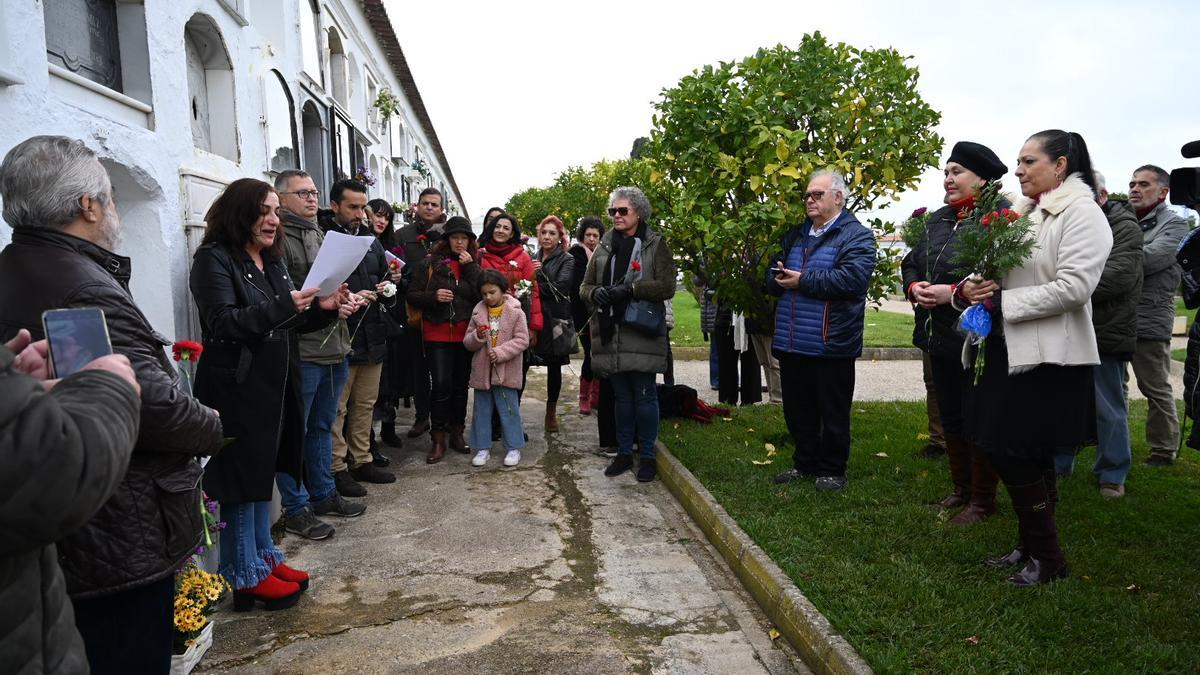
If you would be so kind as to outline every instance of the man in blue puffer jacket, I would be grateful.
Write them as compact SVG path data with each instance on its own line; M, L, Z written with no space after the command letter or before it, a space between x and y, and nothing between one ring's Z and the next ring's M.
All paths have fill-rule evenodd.
M805 477L814 477L817 491L839 491L847 485L846 470L850 448L850 411L854 387L855 361L862 351L865 300L876 257L874 234L845 208L847 188L841 175L825 169L812 174L805 196L808 218L784 236L781 251L771 259L766 281L768 292L780 297L776 311L772 352L779 359L785 420L795 443L794 467L776 476L775 483L786 483Z

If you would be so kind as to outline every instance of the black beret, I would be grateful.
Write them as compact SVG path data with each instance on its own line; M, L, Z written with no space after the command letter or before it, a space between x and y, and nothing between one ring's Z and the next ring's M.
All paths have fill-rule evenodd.
M1007 172L1007 167L990 148L981 144L967 141L959 141L953 148L947 162L956 162L986 180L997 180Z

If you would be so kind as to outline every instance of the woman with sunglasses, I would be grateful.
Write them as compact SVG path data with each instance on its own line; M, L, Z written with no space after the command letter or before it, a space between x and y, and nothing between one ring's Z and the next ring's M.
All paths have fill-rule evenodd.
M632 454L635 435L640 443L641 462L637 472L638 482L650 482L656 477L655 449L659 420L656 374L667 372L669 346L663 312L664 302L675 296L676 270L671 252L661 234L649 228L651 207L644 193L636 187L619 187L611 194L608 211L613 220L613 228L602 239L588 265L579 295L596 310L590 329L592 334L592 369L596 376L609 379L613 387L617 425L617 454L605 471L605 476L614 477L631 469L634 465ZM657 321L650 319L657 307Z

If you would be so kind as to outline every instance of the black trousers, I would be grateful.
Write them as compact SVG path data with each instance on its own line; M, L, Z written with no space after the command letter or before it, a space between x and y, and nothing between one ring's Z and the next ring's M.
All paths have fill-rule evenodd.
M596 412L598 427L599 443L600 447L609 447L613 448L617 447L615 412L615 399L612 384L607 378L599 379L600 383L598 404Z
M851 444L850 419L855 376L855 358L822 358L783 353L779 358L785 420L796 445L793 457L794 467L805 474L817 476L845 476Z
M455 342L425 342L425 352L431 375L430 418L432 431L448 431L454 427L465 426L471 363L471 354L463 344Z
M415 422L420 422L430 418L431 385L431 374L420 327L416 327L406 331L402 339L407 357L406 361L407 371L410 378L408 389L412 392L415 408Z
M963 405L965 392L971 386L974 375L974 370L967 370L962 367L960 359L937 356L930 354L930 360L939 417L941 421L943 432L953 434L962 437L965 432L963 414Z
M721 403L729 405L738 405L740 396L741 406L762 402L760 365L753 348L739 354L734 347L734 329L730 327L717 330L712 336L717 347L719 362L718 377L719 383L718 396Z
M170 672L173 641L174 576L172 575L154 583L103 597L73 601L76 625L83 639L91 672L96 675L125 675L131 673L154 675Z

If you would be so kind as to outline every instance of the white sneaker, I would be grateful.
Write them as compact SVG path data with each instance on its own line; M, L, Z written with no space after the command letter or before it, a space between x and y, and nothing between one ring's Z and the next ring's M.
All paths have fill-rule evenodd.
M477 452L471 463L473 466L478 467L484 466L490 457L490 451L485 449Z
M504 459L504 466L509 466L507 467L515 466L520 462L521 458L520 450L514 449L508 451Z

